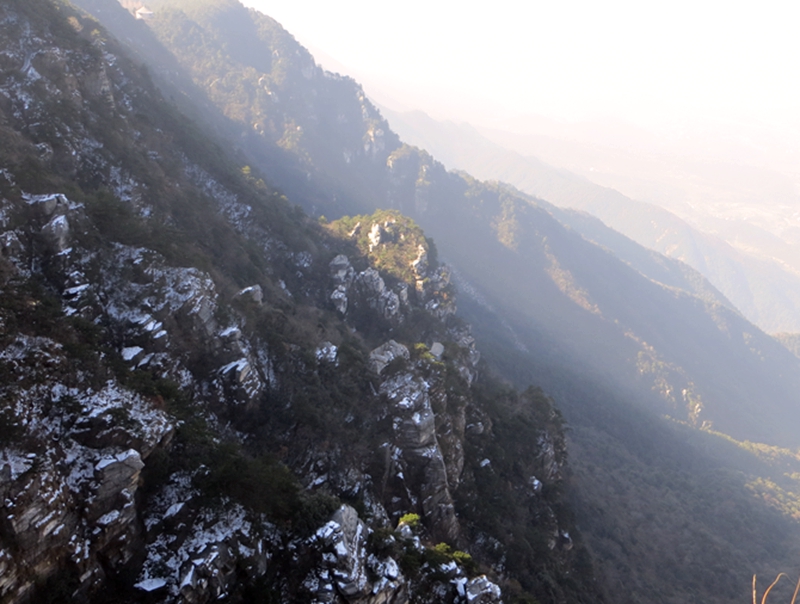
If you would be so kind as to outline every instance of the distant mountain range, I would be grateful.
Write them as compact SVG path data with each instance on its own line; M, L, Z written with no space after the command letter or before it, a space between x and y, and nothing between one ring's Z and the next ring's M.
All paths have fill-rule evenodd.
M427 150L452 169L463 169L479 178L503 181L560 207L582 210L600 219L607 225L647 248L684 262L701 273L716 287L750 320L769 333L800 331L800 273L798 267L788 263L792 253L787 245L765 231L756 239L749 237L748 244L754 253L746 253L728 243L720 236L702 232L677 216L657 205L636 201L610 188L594 184L584 177L549 165L531 156L525 156L492 141L470 125L436 121L420 111L400 113L382 109L404 140ZM494 138L512 143L511 137L497 133Z

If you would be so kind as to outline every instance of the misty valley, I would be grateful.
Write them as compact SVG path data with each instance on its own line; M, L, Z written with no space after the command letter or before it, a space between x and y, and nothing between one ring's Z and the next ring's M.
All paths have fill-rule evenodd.
M786 179L769 171L738 172L681 156L586 146L577 135L539 135L477 127L377 104L354 78L327 70L276 20L235 0L3 0L0 8L0 603L121 603L292 602L354 604L460 603L794 603L800 570L800 272L794 199L788 192L763 211L751 199ZM677 173L686 187L667 203L641 201ZM718 196L693 213L710 189Z

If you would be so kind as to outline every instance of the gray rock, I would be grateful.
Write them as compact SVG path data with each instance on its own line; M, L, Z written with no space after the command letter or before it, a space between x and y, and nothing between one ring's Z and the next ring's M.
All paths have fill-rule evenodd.
M376 373L380 374L387 365L397 358L403 358L410 361L410 354L408 348L394 340L389 340L388 342L370 352L370 363L372 368Z
M393 446L398 453L395 457L396 467L392 470L395 476L415 476L416 480L404 484L413 491L420 504L426 520L435 538L453 542L458 539L460 529L449 487L447 468L436 434L436 419L432 409L428 382L412 373L401 373L390 378L381 384L381 393L387 396L394 413L394 433Z
M340 254L335 257L329 264L330 275L335 287L330 297L338 312L345 314L348 308L348 289L351 285L355 276L355 272L347 256Z
M24 246L17 235L14 231L8 231L0 235L0 254L7 258L16 258L20 256L24 250Z
M501 591L499 587L488 579L484 574L468 581L464 589L466 601L471 604L502 604Z
M317 531L315 538L327 553L323 555L322 566L314 569L304 582L305 587L313 592L317 602L338 602L337 594L352 604L405 604L408 600L406 581L396 561L390 558L381 560L367 553L367 537L369 530L352 506L342 505L334 514L329 522Z
M417 257L411 264L412 267L418 280L422 280L428 276L428 267L429 267L427 253L424 247L420 244L417 251Z
M487 579L485 574L469 580L464 588L466 600L471 604L502 604L502 594L498 586Z
M62 252L67 249L70 235L70 227L66 215L59 215L52 218L42 229L41 233L51 248L57 253Z
M113 502L123 490L131 494L137 490L139 477L144 464L138 451L131 449L118 454L101 459L94 468L99 485L96 492L96 499L93 508L104 515L113 508Z
M261 305L263 301L263 291L260 285L257 284L243 289L236 294L236 297L238 297L255 302L256 304Z
M369 268L357 275L357 282L362 293L366 298L370 307L376 310L385 318L391 320L400 318L400 298L397 293L392 291L387 288L384 281L377 270L373 268Z
M46 195L37 195L27 196L26 201L36 212L41 218L49 218L59 209L65 210L69 204L68 199L62 194L50 194Z
M347 256L339 253L329 264L330 275L336 286L344 286L345 288L349 287L353 280L355 272Z
M346 314L349 302L345 286L339 285L331 294L330 298L338 312L342 314Z
M330 342L325 340L316 350L315 355L319 362L333 363L337 363L338 351L338 347Z
M381 244L385 236L385 232L382 227L379 223L375 223L372 227L368 236L369 240L369 247L370 253L376 247Z

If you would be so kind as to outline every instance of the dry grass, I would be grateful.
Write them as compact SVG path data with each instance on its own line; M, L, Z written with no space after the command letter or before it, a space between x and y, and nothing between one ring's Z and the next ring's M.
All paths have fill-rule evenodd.
M788 575L781 572L765 591L761 600L761 604L766 604L769 593L782 577L786 577L788 580ZM752 588L753 604L758 604L757 597L756 575L753 576ZM798 594L800 591L800 578L798 581L790 604L795 604Z

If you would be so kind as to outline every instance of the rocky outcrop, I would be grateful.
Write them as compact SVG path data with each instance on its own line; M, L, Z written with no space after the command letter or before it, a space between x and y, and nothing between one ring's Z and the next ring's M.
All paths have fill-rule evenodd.
M372 369L379 375L390 363L396 359L402 359L406 361L410 361L410 354L407 347L392 340L390 340L372 351L369 356Z
M500 602L501 592L498 586L490 581L484 576L471 579L463 585L463 594L459 588L459 595L464 596L465 602L477 604L492 604Z
M355 276L355 272L348 258L343 254L339 254L329 263L331 277L334 287L334 291L329 296L338 312L344 315L347 311L348 305L348 292Z
M389 289L378 271L371 267L356 273L346 256L339 254L329 264L331 280L334 287L329 297L335 307L342 315L346 315L348 310L352 305L353 297L357 306L365 307L377 312L384 320L398 322L402 320L401 307L401 301L404 289L399 293Z
M406 604L410 602L466 603L501 604L501 589L484 575L469 578L462 567L454 561L431 561L415 572L417 576L413 579L404 575L396 558L390 555L370 551L370 539L374 539L374 533L359 517L352 507L343 504L328 523L321 527L309 541L322 553L320 560L305 577L303 588L316 603L378 604ZM426 549L408 526L404 525L384 539L397 547L402 541L403 554L407 556L426 556Z
M221 598L235 591L242 580L254 581L264 575L279 546L279 531L263 518L248 512L241 506L228 500L222 501L222 507L215 509L204 506L199 492L191 486L191 476L177 473L160 492L148 508L145 520L147 531L146 560L134 586L142 593L161 594L161 600L198 604Z
M392 481L401 485L409 509L420 509L434 536L439 539L452 542L458 541L459 526L448 482L447 469L436 434L436 418L432 408L428 382L411 372L401 372L381 382L380 392L387 398L392 417L394 437L389 450L391 461L388 471Z
M496 575L479 576L468 551L482 555L474 519L457 515L453 493L475 479L475 439L492 440L492 422L472 392L479 356L469 329L455 317L455 298L446 267L437 265L434 248L417 226L395 212L363 219L340 238L303 215L246 170L230 169L220 149L185 127L111 41L93 32L99 25L76 13L60 28L51 25L71 11L66 5L51 13L45 0L18 0L0 6L0 39L19 43L6 51L0 81L0 132L14 149L0 149L0 570L0 601L25 601L46 595L51 579L71 600L92 599L113 586L120 601L196 604L243 597L247 590L263 589L271 599L365 604L499 602L504 567L486 555ZM525 478L536 497L536 480L558 480L559 442L542 440L543 453ZM368 137L349 146L353 158L383 154L385 134L365 99ZM416 529L397 520L410 514L422 517ZM20 167L19 157L31 161L30 175ZM549 531L563 545L568 533Z
M89 591L102 583L108 573L122 570L142 547L142 533L135 505L141 470L154 450L168 448L174 427L166 416L146 400L111 381L97 391L90 386L68 388L52 377L54 368L68 369L62 349L52 341L19 337L0 351L0 363L5 371L12 367L19 380L3 387L3 395L14 404L5 412L6 425L25 427L24 433L7 441L0 449L0 511L4 519L0 536L0 597L17 601L28 596L38 582L61 571L67 565L75 568L79 577L79 589Z
M355 280L355 284L359 292L363 297L370 308L378 312L380 316L389 321L394 321L399 322L402 318L401 313L400 296L394 291L388 288L380 274L376 269L370 267L356 275Z
M409 600L409 586L396 561L390 557L382 559L368 551L367 538L371 531L352 507L346 505L339 508L328 523L319 529L312 539L322 553L321 562L308 574L303 583L303 587L312 594L315 602L326 603L343 601L352 604L406 604Z

